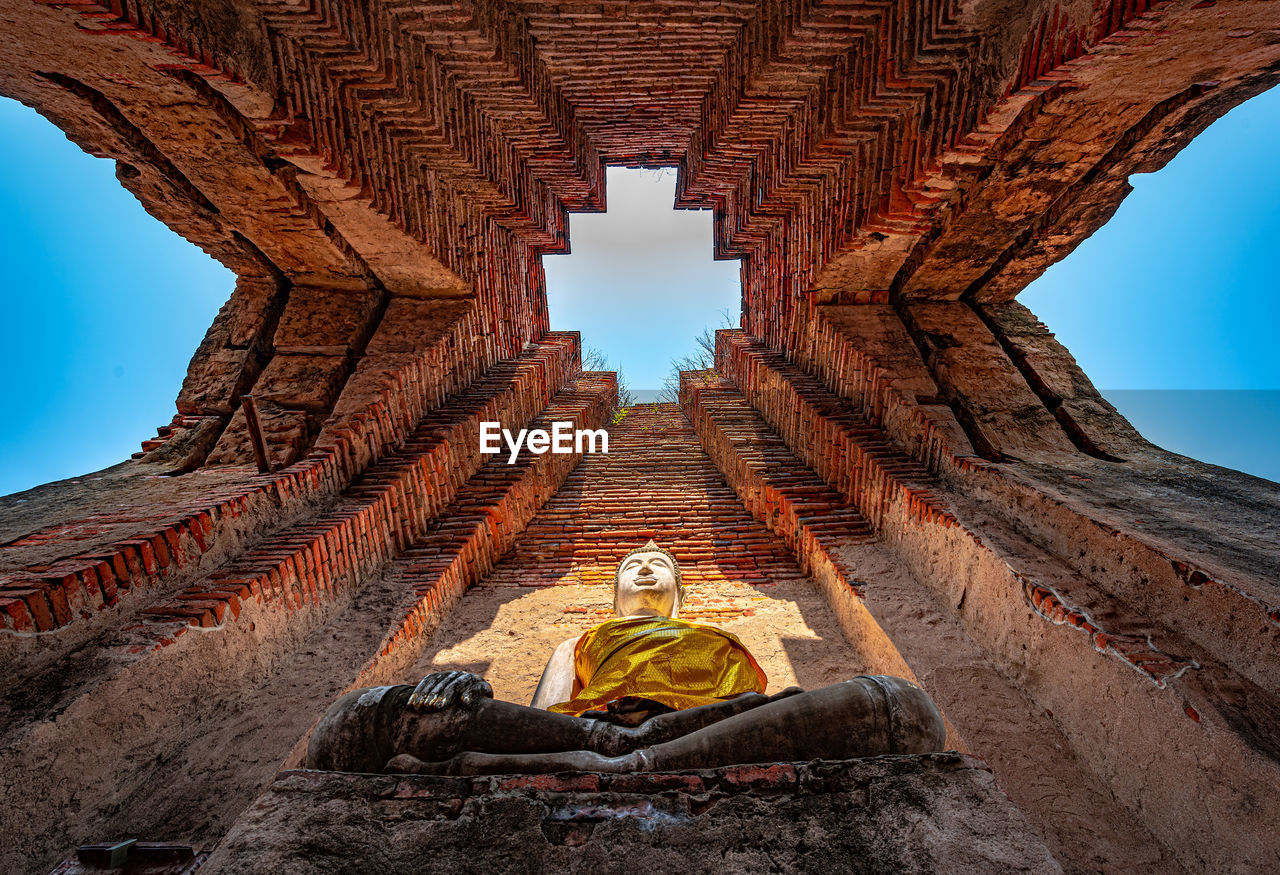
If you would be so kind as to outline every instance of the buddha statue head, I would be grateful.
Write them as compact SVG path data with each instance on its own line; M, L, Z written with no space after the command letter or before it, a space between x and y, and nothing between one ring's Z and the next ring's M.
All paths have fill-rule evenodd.
M683 601L684 590L680 568L674 556L651 540L646 544L623 557L615 573L614 610L617 616L658 616L677 617Z

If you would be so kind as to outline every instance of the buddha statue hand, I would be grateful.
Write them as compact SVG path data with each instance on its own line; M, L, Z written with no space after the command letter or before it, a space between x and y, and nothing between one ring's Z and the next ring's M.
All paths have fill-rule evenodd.
M407 710L420 713L445 709L460 703L465 708L469 708L483 698L493 698L492 686L481 677L473 673L455 670L428 674L418 683L406 703Z

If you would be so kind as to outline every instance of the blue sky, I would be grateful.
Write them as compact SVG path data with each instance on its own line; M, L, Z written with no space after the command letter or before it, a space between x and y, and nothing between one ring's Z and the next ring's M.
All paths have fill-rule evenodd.
M621 368L632 390L660 390L671 369L671 360L693 352L690 341L706 325L724 327L723 312L737 327L741 309L740 260L715 261L712 257L712 211L673 210L676 175L674 169L644 170L607 169L607 212L570 215L571 255L544 256L549 312L553 330L581 330L584 344L608 354L611 366Z
M1280 136L1280 88L1239 107L1204 133L1161 172L1134 178L1135 191L1109 225L1029 288L1020 298L1051 327L1102 389L1252 389L1254 393L1140 394L1141 405L1112 399L1161 445L1280 480L1280 467L1269 452L1280 416L1280 374L1273 337L1280 320L1280 284L1272 262L1280 247L1280 174L1274 161ZM190 356L234 283L231 273L149 216L115 180L112 162L89 157L33 111L9 99L0 101L0 253L6 270L5 319L0 320L0 408L6 412L0 438L0 494L99 469L126 458L174 414L173 402ZM669 171L609 171L608 214L574 214L570 225L573 254L545 259L552 327L580 329L586 344L601 348L637 388L659 388L673 358L693 351L692 339L704 326L719 327L726 308L736 321L740 298L737 261L712 261L711 213L672 210L674 178Z
M1133 191L1108 224L1018 296L1066 344L1098 387L1105 389L1280 389L1280 361L1275 338L1280 327L1280 271L1275 260L1280 253L1280 88L1275 88L1232 110L1204 131L1158 173L1131 176Z
M1151 441L1170 450L1280 482L1280 342L1280 270L1275 266L1280 244L1280 90L1276 87L1229 112L1196 138L1159 172L1131 176L1132 192L1109 223L1031 285L1018 298L1058 335L1102 393Z
M5 266L4 318L0 323L0 408L5 414L0 438L0 494L96 470L126 459L175 414L174 401L189 359L234 284L232 273L150 216L114 178L114 162L88 156L36 112L8 98L0 101L0 262Z

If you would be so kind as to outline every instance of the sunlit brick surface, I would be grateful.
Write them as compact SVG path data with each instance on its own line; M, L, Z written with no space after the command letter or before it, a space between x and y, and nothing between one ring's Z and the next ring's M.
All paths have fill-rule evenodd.
M695 433L676 405L643 405L634 405L610 431L610 454L588 455L528 528L513 552L489 580L491 585L611 584L619 559L652 538L676 555L691 591L691 605L697 611L699 586L729 580L760 586L798 574L795 562L781 542L750 516L699 444Z

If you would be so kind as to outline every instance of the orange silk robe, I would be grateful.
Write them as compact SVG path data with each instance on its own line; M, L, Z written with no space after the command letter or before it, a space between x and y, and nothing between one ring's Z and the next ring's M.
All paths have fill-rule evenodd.
M629 696L653 700L678 710L716 702L747 692L764 692L768 681L765 673L737 637L715 626L664 617L634 617L611 619L585 632L574 647L575 677L571 700L549 707L550 711L577 716L588 710L604 710L609 702Z

